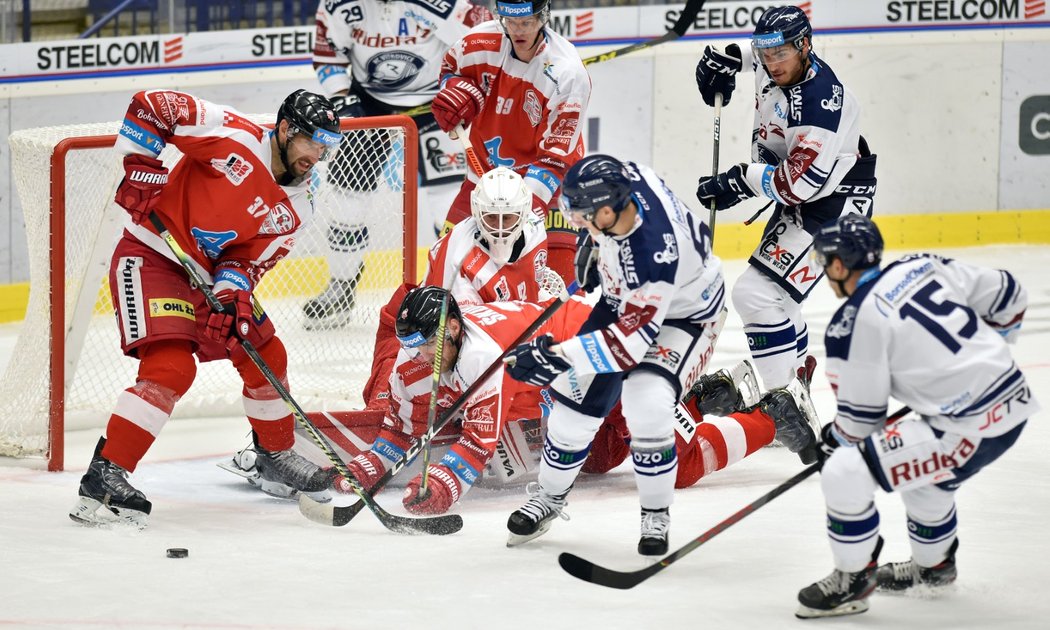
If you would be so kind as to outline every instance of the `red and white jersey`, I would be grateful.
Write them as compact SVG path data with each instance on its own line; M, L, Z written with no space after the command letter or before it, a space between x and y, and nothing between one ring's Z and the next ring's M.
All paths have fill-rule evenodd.
M486 95L484 106L471 124L470 139L475 147L485 147L491 167L505 166L519 173L531 191L546 204L550 203L569 167L582 157L585 149L580 124L589 102L592 85L578 52L567 39L547 28L534 58L528 64L521 61L512 53L512 43L497 21L490 21L476 27L452 47L445 56L441 70L442 81L453 75L465 77L475 82ZM469 171L468 178L476 183L478 177Z
M317 9L313 60L323 91L330 96L349 89L352 78L369 95L391 106L409 108L429 102L437 92L441 59L450 46L477 24L493 19L488 8L473 5L469 0L322 0Z
M270 138L272 134L236 111L174 90L148 90L134 95L114 147L119 153L158 156L169 142L183 153L158 198L155 210L170 232L196 264L203 277L211 283L214 274L242 289L252 291L264 273L274 266L293 246L295 233L314 211L308 176L287 186L278 185L271 170L272 152ZM126 229L144 244L174 260L171 250L150 224L136 225L127 222Z
M460 306L517 300L535 303L540 301L540 287L547 270L547 239L542 219L530 213L523 229L525 243L517 260L501 265L494 262L486 248L478 242L479 227L472 216L455 226L450 233L440 239L432 246L428 258L428 266L422 285L448 287ZM449 287L449 278L455 275Z

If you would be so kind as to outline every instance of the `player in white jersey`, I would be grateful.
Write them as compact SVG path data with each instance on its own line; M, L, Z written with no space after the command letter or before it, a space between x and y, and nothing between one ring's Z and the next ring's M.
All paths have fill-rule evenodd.
M733 286L732 303L742 318L752 358L766 387L780 387L790 380L808 353L808 333L801 306L823 273L808 259L813 235L822 225L848 211L871 216L876 185L875 161L859 131L860 106L853 94L812 50L812 29L804 12L793 5L768 9L756 24L751 47L743 51L733 43L723 52L708 46L696 69L696 79L705 103L711 105L719 93L728 104L735 84L735 74L743 68L754 68L756 98L751 163L737 165L714 177L701 177L697 195L703 206L723 210L751 197L768 197L777 206L749 260L749 266Z
M837 397L837 416L822 430L822 449L827 456L821 473L827 510L827 527L836 569L826 578L800 591L798 616L805 618L859 613L868 609L867 598L874 589L902 590L918 584L943 585L956 580L955 554L958 547L955 493L959 486L1009 449L1039 406L1006 345L1016 340L1027 302L1026 292L1008 272L972 266L958 261L927 254L910 255L879 269L883 240L873 221L858 215L845 215L817 232L814 242L814 262L823 268L837 296L847 299L833 317L826 332L827 372ZM899 493L906 509L912 560L875 567L882 543L874 497L876 489ZM888 399L892 397L909 406L917 414L887 425Z
M395 114L431 102L438 89L439 69L444 52L475 25L493 19L490 10L466 0L322 0L317 9L313 60L323 91L331 97L342 117L359 117ZM369 217L366 194L377 189L380 169L361 167L402 148L394 147L390 137L383 131L356 131L348 134L344 149L329 167L328 177L337 187L356 199L340 206L338 214L322 209L328 222L331 278L324 292L304 305L305 325L309 329L339 327L348 322L368 243L368 225L390 217ZM419 130L420 210L434 212L436 221L442 219L466 172L466 162L459 145L439 130L431 112L413 117Z
M703 374L721 327L725 288L720 261L712 252L709 228L680 201L651 169L604 155L591 155L577 162L566 174L561 202L564 217L578 227L587 229L597 244L597 271L603 292L600 300L576 335L556 345L551 337L540 337L515 349L508 358L512 377L538 386L550 385L555 404L551 412L536 493L509 518L510 546L542 535L566 505L566 497L586 459L597 430L618 399L630 433L630 445L642 512L639 554L663 555L668 549L669 507L672 502L678 462L675 441L675 408L682 395ZM795 453L813 445L816 436L797 407L807 395L799 383L798 400L785 390L769 393L759 404L773 417L779 438Z
M449 132L459 123L468 128L473 147L483 148L490 167L505 166L521 174L533 195L533 210L547 219L550 265L568 283L572 280L576 232L559 220L560 216L552 207L566 170L585 154L581 125L590 99L591 83L578 53L570 42L547 27L550 15L550 0L528 0L521 2L496 1L499 20L477 26L450 49L442 63L442 86L432 104L438 126ZM471 172L447 214L446 229L469 216L469 198L478 176Z

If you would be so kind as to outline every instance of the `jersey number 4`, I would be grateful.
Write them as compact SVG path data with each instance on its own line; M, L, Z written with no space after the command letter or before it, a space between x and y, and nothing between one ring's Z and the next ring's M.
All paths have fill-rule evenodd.
M944 287L935 280L931 280L916 292L906 304L900 308L899 312L902 319L913 319L933 335L955 355L962 348L955 336L965 339L973 337L977 330L977 317L969 307L947 299L937 302L932 295ZM943 325L956 309L963 311L967 319L965 324L954 334Z

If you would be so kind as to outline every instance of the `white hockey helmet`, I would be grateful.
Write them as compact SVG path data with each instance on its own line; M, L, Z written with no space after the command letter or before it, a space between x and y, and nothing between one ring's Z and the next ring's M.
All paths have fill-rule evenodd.
M510 260L515 244L525 225L532 206L532 195L520 175L505 167L497 167L483 175L471 194L471 211L478 225L483 238L494 261L500 264L505 264Z

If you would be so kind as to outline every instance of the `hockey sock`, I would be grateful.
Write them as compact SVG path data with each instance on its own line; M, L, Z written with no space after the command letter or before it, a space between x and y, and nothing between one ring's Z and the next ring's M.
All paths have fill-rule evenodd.
M786 386L795 375L799 339L794 326L790 320L784 320L773 324L745 323L744 329L756 371L758 372L767 390Z
M696 432L688 444L679 443L679 464L675 488L683 488L691 486L704 476L738 462L771 442L775 435L775 424L768 415L757 408L747 413L736 413L726 417L708 415L696 428Z
M637 485L641 507L647 509L660 509L668 507L672 502L678 463L677 453L673 435L662 438L640 438L634 435L630 448L634 464L636 487Z
M545 441L538 478L540 486L549 494L558 495L568 491L575 481L588 455L590 449L589 445L582 450L576 451L571 451L554 443L548 435Z
M231 353L231 358L243 381L244 385L242 392L245 413L257 437L259 446L268 451L275 452L286 450L294 445L294 423L287 404L269 382L259 369L244 352ZM287 354L282 342L274 336L270 341L257 349L259 354L283 385L287 388Z

